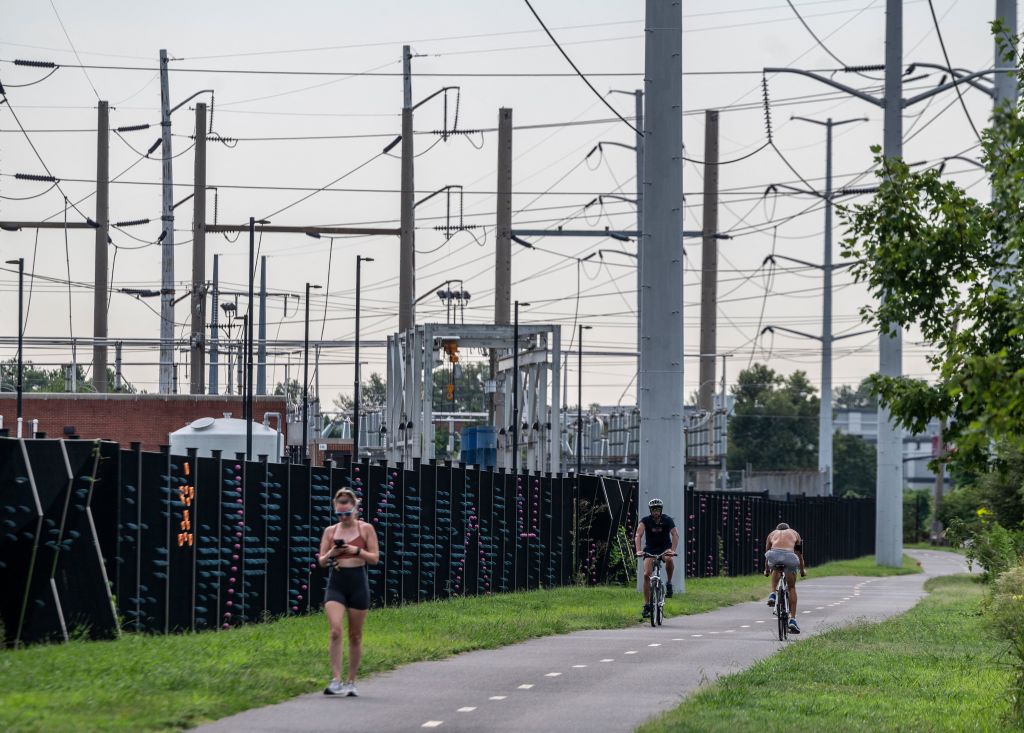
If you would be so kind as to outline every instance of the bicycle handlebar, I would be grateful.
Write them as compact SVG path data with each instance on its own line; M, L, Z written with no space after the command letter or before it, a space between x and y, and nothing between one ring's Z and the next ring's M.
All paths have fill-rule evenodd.
M638 553L639 557L656 559L660 559L666 556L676 556L677 553L675 553L671 550L667 550L659 555L656 555L645 552Z

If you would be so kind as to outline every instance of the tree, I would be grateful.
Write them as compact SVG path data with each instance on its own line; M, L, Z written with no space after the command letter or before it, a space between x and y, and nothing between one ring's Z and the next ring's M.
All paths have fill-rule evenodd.
M839 409L877 408L877 398L872 394L870 378L866 378L855 388L843 384L833 390L833 407Z
M302 397L302 386L300 382L294 378L288 381L287 388L284 383L278 382L273 391L273 395L286 395L286 403L293 404L301 403Z
M380 375L375 372L371 374L368 382L362 382L360 386L360 411L364 412L384 409L386 405L386 384ZM352 395L340 393L333 401L336 408L343 412L351 412L354 405Z
M439 411L484 412L487 408L487 402L483 384L490 377L489 364L484 362L468 363L459 363L459 369L455 370L454 382L451 370L447 368L433 371L433 410ZM454 383L453 400L449 401L447 397L449 383Z
M833 436L833 494L837 496L854 495L863 497L876 495L876 447L859 436L836 432Z
M887 335L916 323L926 344L934 350L928 359L937 376L934 383L903 377L872 376L871 388L899 424L915 433L923 432L929 420L936 417L947 419L945 438L957 447L946 459L960 470L986 471L1024 447L1024 304L1024 270L1017 264L1024 255L1024 204L1020 183L1024 178L1024 117L1020 103L998 107L981 139L982 163L991 186L991 201L978 201L935 168L912 170L902 159L884 159L875 146L879 188L871 202L840 211L849 231L842 245L844 255L858 262L851 268L856 280L866 285L876 304L862 307L865 320ZM1017 64L1015 52L1019 39L995 25L1005 62ZM1017 72L1018 85L1024 82L1024 73Z
M29 360L23 363L23 380L22 385L24 393L61 393L69 391L65 367L55 367L49 370L35 367ZM12 358L0 363L0 391L16 391L17 379L17 358ZM95 392L91 381L87 376L83 364L76 364L76 393ZM107 382L110 391L115 391L116 373L107 367ZM134 393L136 388L126 383L120 391Z
M755 470L798 470L815 468L817 464L817 442L819 401L804 372L798 370L786 378L765 365L756 364L740 372L732 391L735 397L734 414L729 423L729 464L741 466L751 464Z

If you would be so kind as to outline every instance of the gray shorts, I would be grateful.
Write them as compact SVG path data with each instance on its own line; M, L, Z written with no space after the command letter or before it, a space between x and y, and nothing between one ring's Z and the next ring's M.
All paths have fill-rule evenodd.
M799 571L799 559L795 552L787 550L778 550L775 549L765 552L765 558L768 568L771 569L778 564L783 564L785 567L785 572L794 574Z

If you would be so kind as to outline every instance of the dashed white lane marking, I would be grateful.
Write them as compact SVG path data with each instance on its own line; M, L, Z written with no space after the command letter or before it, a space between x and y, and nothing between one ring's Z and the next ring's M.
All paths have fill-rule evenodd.
M501 695L497 695L495 696L491 696L487 699L497 701L503 700L507 698L507 696Z
M727 629L725 633L733 633L736 631L733 629L729 629L728 631Z
M815 610L824 610L825 607L823 606L818 606L820 607L816 607Z
M750 625L741 625L740 629L741 628L750 628Z
M800 613L805 614L809 614L812 612L806 610Z
M715 631L711 631L710 634L714 635L719 633L721 632Z
M766 622L763 620L759 620L755 623L762 624Z
M652 647L658 647L662 645L659 643L652 643L647 646Z
M518 689L529 690L535 685L531 684L522 684L518 686Z
M671 640L676 641L683 641L686 639L680 638L674 638Z
M624 654L629 655L633 655L639 653L635 650L632 650L624 652Z
M851 600L851 597L844 597L843 600L846 601Z
M561 676L562 672L551 672L544 675L547 677L554 677Z
M468 707L464 707L457 709L457 712L464 713L472 712L472 711L476 710L476 706L466 706Z
M691 634L691 637L695 638L699 638L703 636L703 634Z
M572 665L573 668L585 668L588 666L585 664L579 664L575 665Z
M440 726L444 722L437 720L431 720L427 721L420 726L423 728L435 728Z
M600 662L605 663L613 662L615 660L613 659L607 658L609 659L601 659Z

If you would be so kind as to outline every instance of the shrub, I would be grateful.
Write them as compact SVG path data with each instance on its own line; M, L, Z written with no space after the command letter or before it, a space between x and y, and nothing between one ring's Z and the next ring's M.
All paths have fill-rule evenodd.
M1024 724L1024 566L1016 565L999 575L993 584L992 591L986 606L987 612L999 636L1009 643L1008 655L1014 672L1014 686L1013 693L1014 709L1017 725Z
M980 521L976 524L970 525L958 519L953 519L947 529L947 537L954 546L964 547L969 564L977 563L983 570L982 579L986 582L992 582L999 576L1020 563L1022 551L1024 551L1024 532L1008 530L997 522L990 519L986 509L979 509L977 513Z

